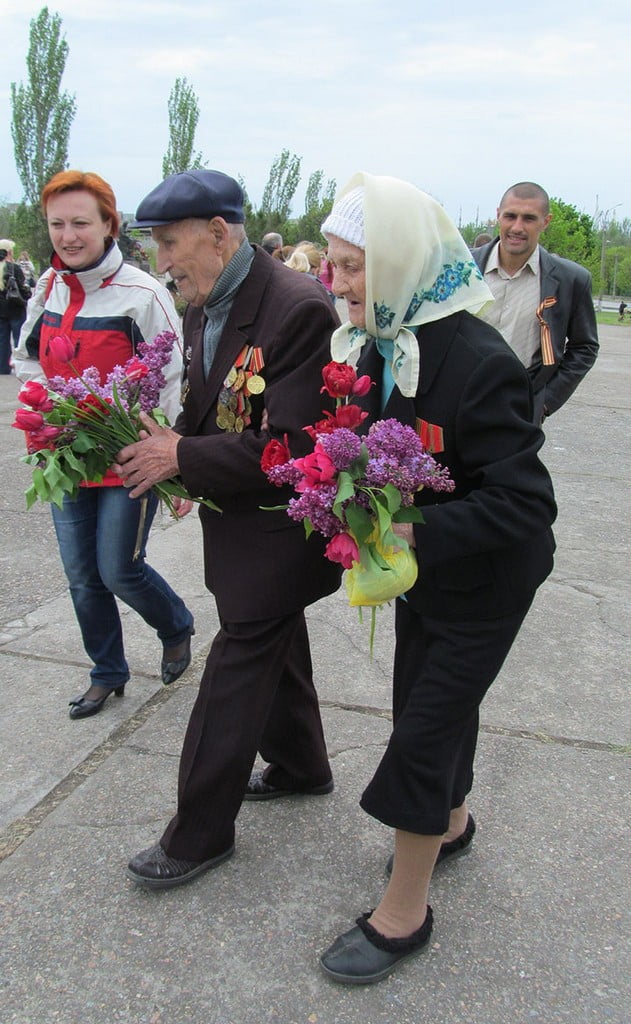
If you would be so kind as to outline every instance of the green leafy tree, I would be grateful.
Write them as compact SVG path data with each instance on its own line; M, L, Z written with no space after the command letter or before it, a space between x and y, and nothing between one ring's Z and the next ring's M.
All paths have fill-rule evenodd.
M300 180L301 158L286 149L273 161L263 195L260 210L279 225L288 220L292 202ZM264 230L278 230L278 227L270 226Z
M237 175L237 179L243 190L244 198L244 209L245 221L244 226L248 237L251 241L260 242L265 230L266 216L255 209L249 197L244 179L241 175Z
M617 298L621 296L631 297L631 248L627 247L620 259L617 269L615 294Z
M550 205L552 220L540 238L540 242L546 249L563 257L575 261L593 271L598 257L598 240L592 219L589 215L579 212L576 207L557 198L551 198Z
M488 221L481 224L477 221L473 221L459 226L459 231L467 245L472 248L477 236L483 233L489 234L493 239L497 234L497 229L494 221Z
M9 205L5 198L0 201L0 237L5 238L12 238L18 245L20 240L16 239L15 226L15 205Z
M610 245L605 247L603 267L602 293L614 297L631 294L631 246Z
M611 220L607 226L607 240L614 245L621 245L631 247L631 219L626 218L619 222L616 220Z
M332 208L336 191L336 182L332 178L325 182L323 170L317 170L310 175L305 195L305 214L295 222L295 238L288 232L288 241L309 240L319 244L324 241L323 237L320 232L321 225Z
M626 296L631 295L631 221L627 218L621 222L599 218L598 223L598 232L599 266L594 278L599 295Z
M67 42L61 32L61 17L44 7L30 23L30 39L27 57L28 85L11 83L12 122L11 126L16 166L24 191L24 209L21 215L32 255L41 264L47 260L49 245L45 222L39 211L39 201L42 188L53 175L67 167L69 133L76 109L75 97L61 90L61 83L69 50Z
M271 166L260 207L256 208L249 198L243 178L239 175L238 180L244 190L245 200L244 205L246 233L253 242L260 242L264 234L278 231L286 242L291 243L296 240L295 231L295 221L288 220L291 205L300 180L300 169L301 159L287 150L283 150L280 156L276 157Z
M169 126L169 142L167 151L162 162L163 177L188 170L199 169L205 166L201 152L194 153L195 135L200 115L198 99L193 89L188 83L186 78L177 78L169 96L168 104Z
M324 204L328 204L329 208L329 212L334 200L336 191L336 180L330 179L325 184L324 177L324 171L320 169L314 172L310 175L305 195L305 213L308 214L313 210L321 210Z

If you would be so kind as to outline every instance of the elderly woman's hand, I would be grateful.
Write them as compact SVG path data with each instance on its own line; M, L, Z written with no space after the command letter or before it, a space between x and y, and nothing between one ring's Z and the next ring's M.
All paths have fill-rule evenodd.
M399 523L401 524L394 523L392 527L394 533L406 541L410 548L415 548L415 538L413 526L411 523Z

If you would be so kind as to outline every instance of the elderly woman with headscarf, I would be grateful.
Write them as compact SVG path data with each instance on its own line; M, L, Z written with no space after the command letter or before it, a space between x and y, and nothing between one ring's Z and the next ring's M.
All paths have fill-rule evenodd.
M394 529L415 549L419 565L418 582L396 603L392 733L382 760L361 798L363 810L394 829L394 855L388 865L392 875L381 901L323 954L320 965L334 980L351 984L374 982L388 975L399 962L420 952L428 944L433 924L428 890L435 865L469 850L476 826L465 801L472 785L480 703L501 668L538 588L552 569L554 543L551 526L557 512L550 478L538 456L544 434L531 423L532 397L527 372L498 333L473 315L492 298L459 232L436 201L410 184L391 178L358 174L346 186L322 228L334 268L334 292L347 302L349 320L332 335L332 358L356 365L358 374L369 374L376 385L363 403L370 414L364 425L390 416L412 426L455 483L453 493L418 492L424 524L401 524Z

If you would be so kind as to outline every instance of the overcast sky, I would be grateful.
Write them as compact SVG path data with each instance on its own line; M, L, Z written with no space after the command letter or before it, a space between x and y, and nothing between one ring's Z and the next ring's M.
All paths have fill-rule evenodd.
M603 10L592 0L532 0L505 5L454 1L449 5L416 0L344 0L326 5L280 0L51 0L49 11L60 13L69 51L62 87L76 96L77 112L70 133L69 166L98 172L111 183L124 213L133 213L140 200L160 181L162 160L168 144L167 100L176 77L187 77L199 99L201 114L195 143L209 166L244 178L252 203L259 205L272 161L285 148L302 157L302 182L292 214L303 213L304 191L310 173L320 168L341 187L357 169L405 178L437 197L457 223L493 217L502 191L518 180L536 180L551 194L592 215L616 207L617 218L631 217L631 4L626 0L611 0ZM25 82L30 20L42 9L42 2L0 0L4 70L0 90L0 200L19 201L23 193L12 158L10 82Z

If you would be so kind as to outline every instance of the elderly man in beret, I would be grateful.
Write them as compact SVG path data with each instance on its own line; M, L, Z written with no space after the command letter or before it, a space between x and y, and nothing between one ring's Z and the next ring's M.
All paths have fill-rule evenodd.
M340 567L328 561L316 536L306 541L302 525L292 522L283 511L263 510L281 504L288 495L269 485L259 463L270 433L287 438L293 454L306 454L309 441L302 427L322 417L321 369L329 359L329 338L339 321L320 285L307 275L296 275L247 240L244 228L243 192L237 181L215 170L195 170L169 176L142 200L133 226L151 227L157 246L158 272L170 274L188 305L184 317L185 362L182 412L172 430L147 422L147 437L120 452L118 470L134 498L173 474L179 474L191 495L210 498L222 509L221 514L201 506L206 584L217 602L221 627L212 644L185 737L180 764L177 811L158 843L132 858L127 871L137 884L159 890L177 886L220 864L234 853L235 820L243 799L268 799L289 794L322 795L334 789L313 679L304 608L338 588ZM263 772L251 772L258 749L267 765Z

